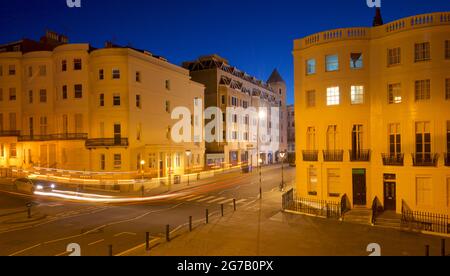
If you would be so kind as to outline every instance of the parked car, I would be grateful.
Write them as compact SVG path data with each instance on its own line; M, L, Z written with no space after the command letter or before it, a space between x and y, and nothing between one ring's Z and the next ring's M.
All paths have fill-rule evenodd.
M14 187L15 191L16 191L29 194L34 194L35 191L51 192L52 191L57 187L54 183L47 181L37 180L33 180L25 178L21 178L14 181Z

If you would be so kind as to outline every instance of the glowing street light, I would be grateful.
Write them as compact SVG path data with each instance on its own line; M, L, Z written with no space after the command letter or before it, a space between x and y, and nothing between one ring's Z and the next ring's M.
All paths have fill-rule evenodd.
M141 190L142 196L143 198L145 194L144 179L144 167L146 163L145 160L141 160L140 163L140 169L141 173L142 183Z
M284 161L286 157L287 154L286 151L281 151L279 154L279 156L282 162L281 170L282 172L282 180L280 186L280 191L283 192L284 190L285 185L284 182Z
M190 169L190 158L192 154L191 150L186 150L187 162L187 168L186 172L188 173L186 173L188 178L188 182L187 184L189 187L190 183L190 175L189 177Z

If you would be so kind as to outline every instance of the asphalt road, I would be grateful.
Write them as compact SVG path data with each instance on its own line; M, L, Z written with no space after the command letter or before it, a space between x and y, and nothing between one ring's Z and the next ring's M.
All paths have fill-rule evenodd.
M146 232L150 233L151 239L156 239L165 236L166 225L170 225L171 230L185 225L190 215L196 223L204 223L206 208L212 215L220 213L220 204L224 204L226 213L233 211L233 199L236 199L237 209L242 208L258 200L259 192L259 174L255 171L250 174L233 173L220 175L210 180L208 184L190 188L189 192L183 191L183 194L169 201L123 205L105 205L60 201L48 198L30 198L8 193L0 192L0 255L47 256L61 256L68 255L67 246L73 243L80 245L82 256L107 256L109 252L109 246L112 245L114 255L128 250L144 243ZM278 188L281 178L281 171L279 166L263 168L263 191L272 191ZM21 213L1 216L1 212L6 213L12 210L23 210L23 205L30 201L36 202L40 205L34 208L35 215L46 215L44 219L34 222L21 223L26 213ZM296 172L291 168L285 168L285 176L286 182L293 181Z

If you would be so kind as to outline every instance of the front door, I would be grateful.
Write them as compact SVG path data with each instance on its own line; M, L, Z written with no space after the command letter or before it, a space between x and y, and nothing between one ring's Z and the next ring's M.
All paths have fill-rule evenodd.
M385 175L384 180L384 208L385 210L389 210L396 211L396 180L395 182L396 176L394 175Z
M367 205L366 190L366 170L364 169L354 169L353 172L353 204L356 205L360 205L364 206Z

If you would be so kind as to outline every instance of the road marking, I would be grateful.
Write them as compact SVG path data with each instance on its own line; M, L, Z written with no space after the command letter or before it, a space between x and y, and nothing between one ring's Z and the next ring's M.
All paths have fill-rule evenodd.
M188 201L194 201L198 199L200 199L206 196L203 195L202 196L198 196L187 200Z
M197 202L202 202L213 199L214 198L216 198L216 196L211 196L204 198L200 200L197 200Z
M56 255L54 256L57 257L58 257L66 255L72 253L70 252L66 252L68 251L60 253Z
M198 195L190 195L186 196L178 198L178 200L186 200L193 197L196 197Z
M227 199L218 203L219 204L224 204L229 203L227 202L234 200L232 199Z
M242 199L237 201L236 200L236 204L238 204L243 203L247 201L247 199ZM230 205L233 205L233 203L230 203Z
M124 235L129 235L134 236L138 235L135 233L127 232L124 232L114 235L114 237L118 237Z
M208 204L220 201L225 199L225 197L220 197L218 198L207 202Z
M129 253L134 251L145 247L146 245L146 243L142 244L127 250L115 255L116 256L123 256L128 254ZM156 241L162 239L160 238L156 238L154 239L149 242L150 244Z
M16 252L9 255L10 256L15 256L20 254L24 252L35 248L41 246L41 244L37 244L37 245L32 246Z
M87 244L89 245L87 246L91 246L102 242L106 240L102 239L97 241Z

